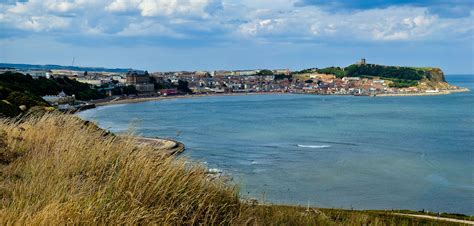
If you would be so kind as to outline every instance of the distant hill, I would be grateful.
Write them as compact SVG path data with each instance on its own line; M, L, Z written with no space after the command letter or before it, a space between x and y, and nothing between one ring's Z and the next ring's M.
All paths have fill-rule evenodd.
M330 67L319 69L318 68L306 69L295 73L295 74L310 73L332 74L339 78L346 77L378 77L392 81L392 86L397 87L405 87L414 86L422 84L434 88L447 85L443 71L438 68L424 67L413 67L393 66L389 66L373 64L353 64L345 68L339 67Z
M114 68L92 67L87 67L73 66L51 65L42 65L24 64L2 63L0 63L0 69L11 68L11 69L30 70L64 70L85 71L110 72L119 73L125 73L129 71L130 70L135 70L130 68L126 69L122 68Z
M349 77L358 76L362 77L367 76L374 76L386 78L390 78L408 80L418 80L427 79L431 81L445 82L444 74L441 69L437 68L425 68L409 67L391 66L387 66L374 64L370 64L358 65L354 64L344 68L345 76L351 76Z

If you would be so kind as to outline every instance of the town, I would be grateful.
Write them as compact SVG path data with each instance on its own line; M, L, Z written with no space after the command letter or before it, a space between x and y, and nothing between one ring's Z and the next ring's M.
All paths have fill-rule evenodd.
M429 88L421 89L417 86L395 86L393 80L377 76L339 76L329 70L311 69L300 71L292 71L285 69L268 70L264 69L254 70L187 71L159 72L151 72L139 70L129 70L121 72L113 71L90 71L55 69L48 70L44 69L31 69L1 68L0 72L13 71L29 75L35 78L56 78L60 77L84 83L104 94L108 99L115 98L131 98L199 94L260 93L285 93L331 95L343 95L366 96L401 94L432 93L440 92L438 89ZM62 92L55 96L48 95L42 98L55 106L62 108L69 109L68 103L74 102L74 98ZM368 65L364 58L353 65L364 66ZM345 68L333 68L337 73Z

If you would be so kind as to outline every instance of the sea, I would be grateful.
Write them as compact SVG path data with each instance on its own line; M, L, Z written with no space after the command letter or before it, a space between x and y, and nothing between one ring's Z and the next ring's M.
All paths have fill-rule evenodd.
M101 127L117 133L134 133L141 136L170 138L183 142L186 146L185 156L192 161L200 161L214 172L220 172L227 177L232 178L231 183L239 187L241 196L258 200L263 203L354 209L405 209L455 213L474 215L474 92L454 93L449 95L390 97L330 96L287 94L219 96L173 99L158 101L105 106L77 113L82 118L97 122ZM447 80L452 84L474 90L474 75L447 75Z

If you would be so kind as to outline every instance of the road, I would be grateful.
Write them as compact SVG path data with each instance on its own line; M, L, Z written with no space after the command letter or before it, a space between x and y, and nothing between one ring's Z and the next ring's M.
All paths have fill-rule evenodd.
M397 213L393 213L396 215L407 216L421 218L431 219L445 221L453 222L458 223L466 224L470 225L474 225L474 221L465 220L457 219L442 217L433 216L425 215L409 214Z

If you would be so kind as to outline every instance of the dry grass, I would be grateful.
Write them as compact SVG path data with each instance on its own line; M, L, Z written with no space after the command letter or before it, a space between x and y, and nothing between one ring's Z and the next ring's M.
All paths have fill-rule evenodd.
M11 224L26 224L24 225L77 223L96 224L102 223L125 224L202 224L206 225L223 224L252 225L368 225L409 225L430 222L406 217L341 210L321 210L284 206L267 206L247 204L239 200L237 189L224 183L218 179L210 180L206 173L206 169L198 164L154 151L152 147L138 147L133 139L118 138L107 134L102 130L71 115L55 114L47 114L43 116L30 116L20 120L0 119L0 225Z
M1 199L0 224L17 222L25 224L79 222L150 223L154 222L165 223L182 223L191 224L197 222L212 224L232 221L237 216L240 205L235 189L226 186L220 181L209 182L204 167L188 164L183 160L163 155L146 148L136 149L133 141L120 140L112 136L107 136L100 130L93 126L84 125L83 121L73 116L52 114L41 117L30 117L20 122L5 120L0 121L1 141L0 153L1 171L0 193Z

